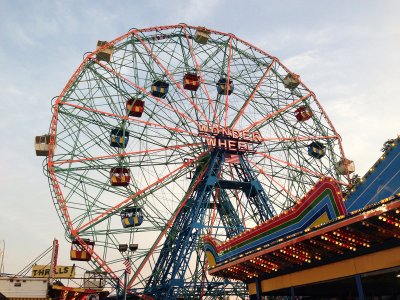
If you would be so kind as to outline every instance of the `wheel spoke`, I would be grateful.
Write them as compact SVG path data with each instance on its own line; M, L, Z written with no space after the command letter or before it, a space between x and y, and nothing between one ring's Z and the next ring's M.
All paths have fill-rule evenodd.
M186 39L189 46L191 55L195 63L197 72L198 72L200 78L201 84L201 88L205 88L204 89L207 99L208 103L212 111L213 116L213 120L217 121L218 119L216 113L216 112L212 103L212 101L208 91L207 86L205 83L204 77L202 72L201 67L197 61L196 56L194 53L193 47L188 35L186 28L185 27L183 28Z
M176 81L171 74L154 54L145 42L140 37L137 31L133 31L133 32L138 39L154 60L163 70L168 76L169 78L178 88L184 95L187 99L204 119L207 123L211 125L211 124L204 112L200 110L198 106L195 104L193 100L186 92L182 87L179 82ZM196 121L197 125L200 125L197 123Z
M184 168L190 167L189 166L193 163L191 162L187 162L180 165L180 166L176 168L166 175L160 178L145 188L142 189L138 191L129 197L125 199L116 205L110 208L96 217L90 222L84 224L75 230L77 232L82 231L87 227L91 226L93 223L97 222L101 219L121 208L130 201L139 195L147 191L158 184L161 183L168 178L177 172ZM205 154L204 152L203 154L199 155L196 159L202 158Z
M270 114L261 119L256 121L245 128L244 130L248 130L259 127L258 128L262 127L263 123L271 119L277 115L282 113L286 111L298 103L305 100L311 96L311 94L309 94L305 96L300 98L286 106L281 108Z
M261 78L258 82L256 86L248 99L247 99L242 107L235 117L234 117L232 122L230 125L231 128L235 128L235 127L239 120L243 115L247 106L252 100L255 96L257 92L261 85L264 81L268 75L273 65L276 61L274 59L273 61L267 69Z

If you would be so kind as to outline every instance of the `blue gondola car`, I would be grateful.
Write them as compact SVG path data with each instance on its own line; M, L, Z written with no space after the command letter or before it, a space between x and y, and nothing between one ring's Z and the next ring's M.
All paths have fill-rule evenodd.
M140 207L131 207L124 209L121 213L121 221L124 228L127 228L136 226L140 226L142 223L144 218L142 214L142 211Z
M151 94L156 97L161 98L165 98L168 92L169 86L169 85L167 82L159 80L156 80L152 85L151 90Z
M129 131L125 130L124 130L121 128L115 128L111 130L110 135L110 146L120 148L124 148L127 146L129 139Z
M322 158L325 154L326 153L326 149L324 145L322 143L318 142L312 142L308 147L308 154L313 157L318 159Z
M217 88L218 94L222 95L226 95L226 93L229 95L231 95L234 89L234 85L232 81L233 80L229 80L229 89L227 83L227 79L222 77L223 78L220 78L217 84Z

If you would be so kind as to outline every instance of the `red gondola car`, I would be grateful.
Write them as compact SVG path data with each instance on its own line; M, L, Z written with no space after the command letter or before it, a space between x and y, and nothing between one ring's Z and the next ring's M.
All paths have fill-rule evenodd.
M144 111L145 106L144 101L139 99L131 98L126 103L126 109L129 116L140 117L141 117Z
M188 73L184 75L183 79L183 83L184 89L186 89L192 91L197 91L200 85L199 76L193 73Z
M128 168L122 167L112 167L110 171L110 181L112 186L128 186L130 181L130 171Z
M71 244L70 257L71 260L80 261L90 261L91 259L91 253L84 248L78 241L74 239ZM93 250L95 242L87 239L82 240L89 246L89 248Z
M301 122L309 119L313 116L313 112L308 108L305 106L300 106L299 108L295 110L295 115L297 120Z

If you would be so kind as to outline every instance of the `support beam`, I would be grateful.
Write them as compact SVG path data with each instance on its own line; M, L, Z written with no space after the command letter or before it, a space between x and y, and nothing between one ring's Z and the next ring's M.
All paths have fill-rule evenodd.
M360 274L357 274L355 277L356 284L358 293L358 296L359 300L363 300L365 299L364 292L363 288Z
M256 279L256 287L257 295L256 299L259 300L263 299L262 298L262 294L260 280L258 279Z

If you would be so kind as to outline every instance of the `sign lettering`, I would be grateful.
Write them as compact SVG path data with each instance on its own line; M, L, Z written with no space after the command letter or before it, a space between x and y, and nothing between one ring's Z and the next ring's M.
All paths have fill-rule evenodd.
M54 274L54 278L75 278L75 266L56 266L56 273ZM45 278L49 277L50 273L50 266L48 265L33 265L32 268L32 277Z
M251 132L247 130L241 131L225 127L220 127L214 126L210 127L206 125L201 124L199 127L199 135L204 137L204 144L209 148L221 148L227 150L231 152L255 152L254 148L255 144L260 144L262 141L262 135L258 132Z

